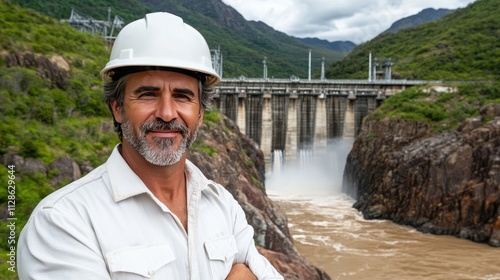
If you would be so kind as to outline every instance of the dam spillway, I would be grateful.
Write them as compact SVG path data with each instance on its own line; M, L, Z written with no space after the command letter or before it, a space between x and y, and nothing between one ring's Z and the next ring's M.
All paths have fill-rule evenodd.
M299 80L223 79L216 89L216 94L213 105L238 125L240 131L255 141L263 152L266 162L266 169L273 165L273 153L278 152L281 161L289 161L313 153L313 149L324 148L342 138L355 138L359 131L364 117L377 108L385 98L394 95L410 86L430 83L426 81L399 81L395 80L371 82L362 80L313 80L305 81Z

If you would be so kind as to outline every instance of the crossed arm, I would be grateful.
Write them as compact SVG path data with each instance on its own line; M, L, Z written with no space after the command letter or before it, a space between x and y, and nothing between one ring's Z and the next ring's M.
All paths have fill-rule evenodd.
M246 265L239 263L235 264L234 264L229 274L226 279L227 280L257 280L257 278L256 277Z

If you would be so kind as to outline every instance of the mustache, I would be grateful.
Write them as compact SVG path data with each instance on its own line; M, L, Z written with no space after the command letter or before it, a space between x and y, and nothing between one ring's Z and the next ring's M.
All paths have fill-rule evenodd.
M186 135L189 131L188 127L177 120L173 120L168 122L166 122L160 119L155 119L157 120L142 123L140 128L143 133L147 133L154 130L173 130L180 131L182 135Z

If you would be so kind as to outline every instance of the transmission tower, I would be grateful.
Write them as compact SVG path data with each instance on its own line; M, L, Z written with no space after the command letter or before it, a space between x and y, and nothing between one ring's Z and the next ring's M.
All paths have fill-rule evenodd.
M108 9L108 20L97 20L92 17L82 14L72 7L70 18L61 20L61 22L67 22L73 27L77 29L82 32L91 34L96 35L101 35L104 39L109 40L114 40L115 29L117 31L123 27L124 22L119 16L115 15L112 21L111 18L111 6Z
M220 50L220 46L219 45L217 49L211 49L212 55L212 64L216 73L222 78L223 66L223 59L222 54Z
M371 53L369 55L369 81L375 81L379 79L379 77L383 77L384 80L391 80L392 78L392 67L394 64L394 60L390 58L376 58L372 60ZM378 71L378 70L383 68L384 72Z

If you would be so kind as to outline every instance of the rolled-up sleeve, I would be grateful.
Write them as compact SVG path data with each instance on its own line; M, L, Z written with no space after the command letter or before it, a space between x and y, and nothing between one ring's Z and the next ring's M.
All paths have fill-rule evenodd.
M244 211L235 199L231 195L231 201L233 205L234 217L235 222L234 233L237 245L238 251L236 262L244 263L249 267L252 272L258 279L269 280L275 280L284 279L271 264L267 259L258 252L253 238L254 230L248 223Z

